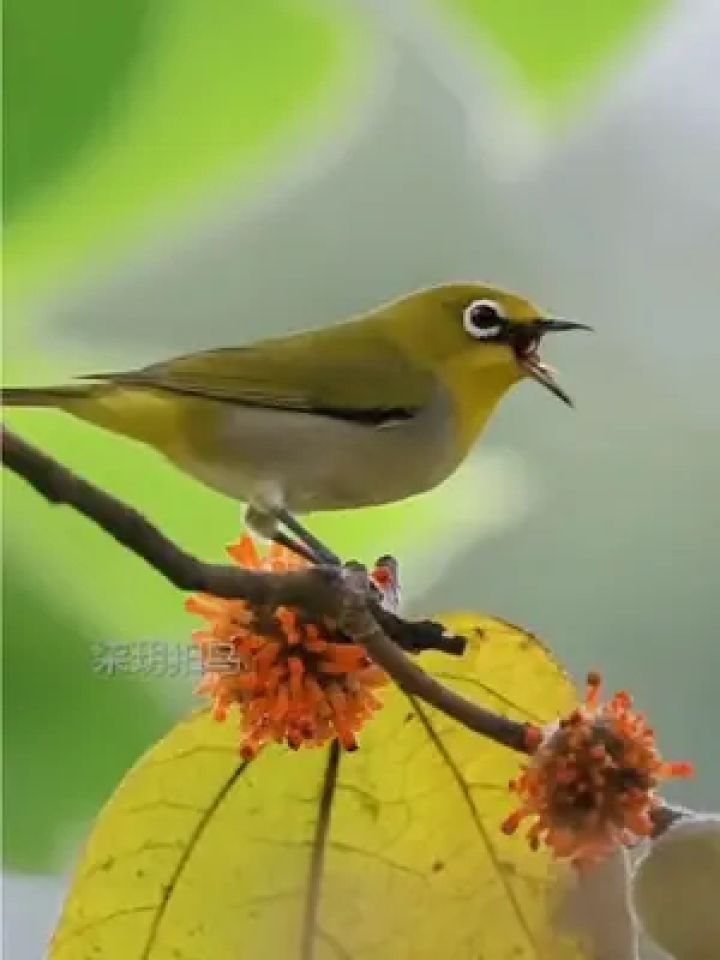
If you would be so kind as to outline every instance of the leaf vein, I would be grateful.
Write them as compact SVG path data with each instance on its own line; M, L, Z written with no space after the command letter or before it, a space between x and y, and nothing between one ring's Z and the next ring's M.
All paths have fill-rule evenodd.
M441 758L447 766L469 810L472 821L475 826L503 887L509 902L530 945L538 958L540 954L534 937L499 858L491 842L486 829L481 819L470 791L459 769L442 741L439 737L429 718L415 698L411 694L406 694L422 725Z
M232 774L225 782L199 821L189 839L184 853L180 858L163 892L162 899L152 922L145 947L141 956L141 960L149 960L153 948L157 940L160 927L165 916L171 897L180 878L200 840L206 828L221 805L247 768L251 761L247 761L235 768Z

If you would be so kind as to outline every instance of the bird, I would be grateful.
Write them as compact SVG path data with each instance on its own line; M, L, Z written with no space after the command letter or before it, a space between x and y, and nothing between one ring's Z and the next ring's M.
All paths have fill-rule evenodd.
M340 323L239 346L208 349L131 370L84 375L70 385L4 388L2 406L51 407L156 449L179 468L216 491L246 504L245 523L257 534L292 549L313 562L337 563L339 559L298 520L299 514L363 507L402 500L433 488L454 472L471 450L500 400L517 382L532 378L569 406L573 402L539 354L540 340L549 333L591 328L581 323L549 316L518 294L481 282L453 282L417 290Z

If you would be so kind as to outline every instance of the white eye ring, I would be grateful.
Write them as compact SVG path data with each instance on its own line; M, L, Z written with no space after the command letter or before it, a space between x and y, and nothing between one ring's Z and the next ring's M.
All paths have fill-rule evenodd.
M507 317L502 305L496 301L489 299L480 299L471 302L463 312L463 325L466 332L476 339L487 340L492 340L501 334L504 328ZM484 319L479 321L478 315L482 311ZM495 317L493 321L489 315Z

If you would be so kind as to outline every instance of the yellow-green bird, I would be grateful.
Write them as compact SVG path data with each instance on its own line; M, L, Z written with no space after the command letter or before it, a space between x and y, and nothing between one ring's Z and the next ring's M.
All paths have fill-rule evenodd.
M296 514L386 503L428 490L449 476L467 455L501 397L524 376L534 378L567 403L571 402L537 352L542 337L549 332L588 328L579 323L550 318L524 298L482 283L453 283L420 290L338 325L244 346L214 349L187 355L126 372L99 374L82 378L98 382L45 388L11 388L3 391L4 405L56 407L87 421L154 447L180 468L216 490L248 504L246 520L254 530L317 559L333 559L295 518Z

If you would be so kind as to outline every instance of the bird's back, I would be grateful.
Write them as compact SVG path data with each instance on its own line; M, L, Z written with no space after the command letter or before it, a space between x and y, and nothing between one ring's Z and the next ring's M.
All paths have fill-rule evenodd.
M122 385L162 390L174 394L195 396L234 404L319 414L350 420L376 422L416 412L432 397L433 378L430 372L412 361L401 351L382 325L365 319L285 337L267 340L245 347L220 348L179 357L132 371L95 375L91 378Z

